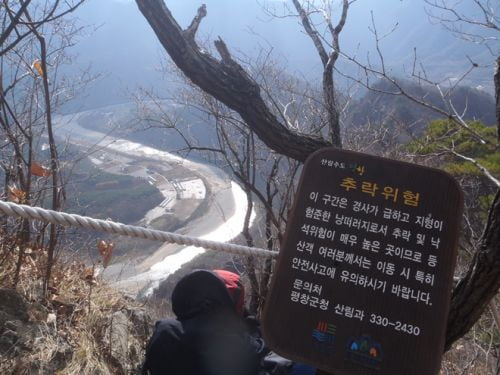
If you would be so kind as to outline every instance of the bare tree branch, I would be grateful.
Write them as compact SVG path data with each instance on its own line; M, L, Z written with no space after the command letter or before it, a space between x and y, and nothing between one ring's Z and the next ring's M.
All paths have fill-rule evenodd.
M299 15L302 24L307 34L313 42L323 64L323 66L326 66L328 62L328 55L321 41L319 33L315 30L311 24L309 16L302 6L298 0L293 0L293 3Z
M335 87L333 79L333 70L340 54L339 36L345 26L349 5L348 0L343 0L342 12L339 22L334 28L329 15L325 10L323 13L332 37L331 45L332 49L331 53L327 53L319 33L311 24L310 16L305 10L298 0L292 0L305 31L313 42L319 55L323 65L323 77L322 81L323 89L323 96L325 108L328 115L330 141L337 147L342 147L340 132L340 125L338 107L335 95Z
M490 171L473 158L469 157L466 156L457 152L452 148L450 151L452 154L456 156L473 164L498 188L500 188L500 181L496 178L493 175Z
M497 143L500 144L500 57L498 57L496 61L496 68L494 78L495 96L496 104L496 108L497 130ZM498 144L497 147L499 146Z
M176 64L190 80L206 92L240 114L242 118L261 140L269 147L277 152L303 162L309 154L322 147L330 146L332 144L320 138L294 133L279 121L266 105L261 96L259 86L245 71L239 64L226 54L223 45L218 41L217 46L223 57L222 61L218 61L207 53L201 51L195 42L187 37L162 0L136 0L140 10L148 21L162 44Z
M193 40L200 24L201 24L202 19L207 15L206 6L204 3L198 10L196 15L189 26L186 31L187 37L188 37Z
M42 18L38 20L31 20L27 22L23 21L20 16L25 13L29 4L32 0L20 1L21 6L15 13L7 5L7 0L3 0L3 3L11 19L12 31L8 29L0 35L0 46L3 46L0 50L0 56L1 56L13 49L23 40L31 34L33 29L37 30L39 28L43 25L52 22L65 16L70 13L74 12L74 11L87 0L79 0L75 3L65 2L66 9L56 14L56 12L60 4L60 0L57 0L52 3L50 10L47 10ZM11 43L4 47L4 43L8 38L13 30L16 30L17 35ZM29 26L28 31L21 33L16 29L20 26Z
M4 43L18 24L19 20L21 16L27 8L31 1L32 0L25 0L27 1L22 1L20 2L21 6L16 12L16 13L12 18L11 16L11 21L9 25L5 28L0 36L0 46L3 46ZM4 0L3 5L7 11L8 7L7 6L6 0Z

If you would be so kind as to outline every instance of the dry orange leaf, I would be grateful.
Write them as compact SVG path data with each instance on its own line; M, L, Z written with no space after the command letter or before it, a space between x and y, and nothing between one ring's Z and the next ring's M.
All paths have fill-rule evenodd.
M96 283L94 275L94 270L91 268L85 268L82 273L82 274L81 278L85 281L90 284L96 284Z
M84 278L93 277L94 275L94 270L91 268L86 268L83 270Z
M111 242L109 243L103 240L99 240L97 246L98 250L102 258L103 266L105 268L108 266L111 260L114 247L114 243Z
M23 191L14 186L10 186L8 187L9 193L9 199L14 202L17 203L24 203L26 199L26 193Z
M50 169L39 164L35 162L33 162L31 166L31 173L36 176L41 177L47 177L51 175L52 173Z
M39 75L43 77L44 75L44 73L41 62L40 60L35 60L32 65L32 68L36 69Z

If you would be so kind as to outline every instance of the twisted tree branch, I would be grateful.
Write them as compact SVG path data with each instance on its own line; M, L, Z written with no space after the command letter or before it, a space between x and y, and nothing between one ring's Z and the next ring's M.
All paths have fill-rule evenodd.
M269 109L260 94L260 87L230 55L224 43L219 39L215 44L222 57L220 61L200 49L193 38L189 37L191 33L183 31L162 0L135 0L139 8L151 26L159 40L174 62L193 83L218 100L237 112L246 123L268 147L279 153L300 161L305 161L308 155L322 147L331 146L331 144L323 139L293 132L279 121ZM199 9L197 17L199 21L193 20L192 25L199 24L203 11Z

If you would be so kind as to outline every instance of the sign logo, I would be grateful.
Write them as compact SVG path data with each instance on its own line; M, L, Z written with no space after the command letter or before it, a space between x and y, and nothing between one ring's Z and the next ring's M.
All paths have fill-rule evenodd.
M314 348L321 352L331 354L334 348L335 338L337 327L333 324L319 321L316 327L312 330L313 344Z
M367 367L379 370L383 359L383 355L382 348L381 344L376 341L368 335L363 335L363 336L349 340L347 350L347 359L354 363Z

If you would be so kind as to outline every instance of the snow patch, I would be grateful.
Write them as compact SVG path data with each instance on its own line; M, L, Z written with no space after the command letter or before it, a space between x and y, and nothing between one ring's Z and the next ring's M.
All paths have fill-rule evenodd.
M88 157L91 162L96 165L100 165L103 164L103 161L93 157L90 156Z
M185 264L189 262L199 255L206 251L202 248L190 246L184 248L175 254L168 256L161 261L152 266L150 270L141 274L135 276L130 280L138 281L143 280L151 283L145 294L150 295L160 282L178 270ZM234 182L231 182L232 191L235 204L235 210L232 216L222 225L213 231L200 237L201 239L222 242L228 242L232 240L240 234L242 230L247 209L247 202L246 195L242 188ZM250 226L255 218L255 211L253 211L250 220Z

